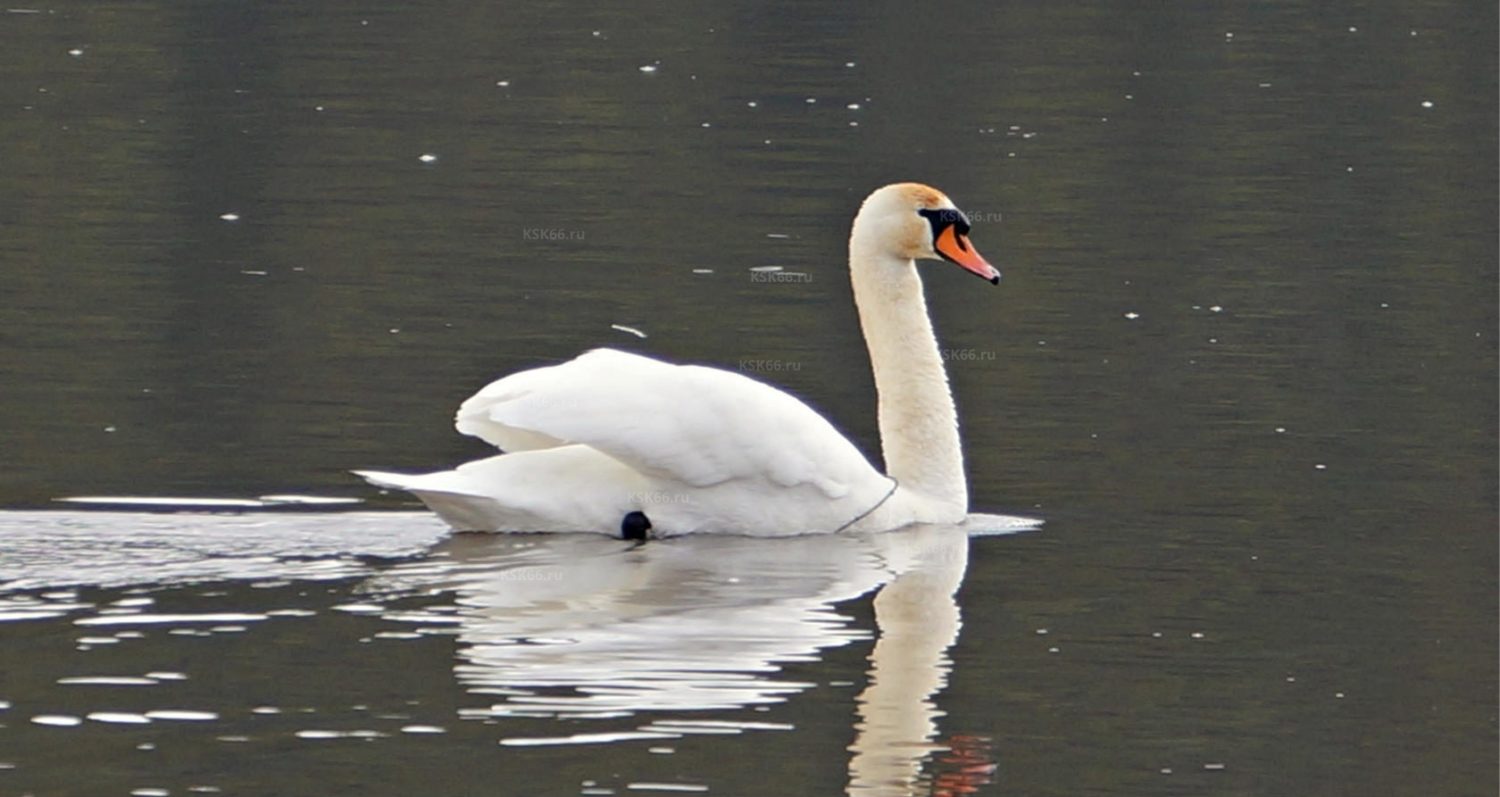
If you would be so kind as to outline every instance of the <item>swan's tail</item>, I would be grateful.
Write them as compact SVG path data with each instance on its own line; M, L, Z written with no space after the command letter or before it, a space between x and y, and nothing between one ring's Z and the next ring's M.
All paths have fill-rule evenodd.
M375 486L411 492L456 530L503 532L580 531L619 535L624 515L638 508L636 500L650 489L639 475L612 459L585 446L570 446L506 454L464 464L453 470L419 474L407 474L367 470L352 471Z

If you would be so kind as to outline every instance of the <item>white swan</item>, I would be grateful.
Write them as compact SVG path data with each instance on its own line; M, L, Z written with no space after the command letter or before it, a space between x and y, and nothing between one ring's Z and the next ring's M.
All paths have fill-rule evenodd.
M799 399L742 374L701 366L679 366L616 350L596 349L563 364L520 372L493 382L461 405L455 420L459 432L481 438L508 453L461 465L455 470L416 475L356 470L372 484L412 491L455 529L478 531L583 531L635 537L711 532L760 536L887 530L918 522L957 523L966 518L968 496L955 409L914 260L944 258L995 284L1001 276L969 243L969 222L946 195L926 185L903 182L878 189L865 200L853 222L848 255L855 300L871 359L879 401L879 427L888 475L883 475L824 418Z

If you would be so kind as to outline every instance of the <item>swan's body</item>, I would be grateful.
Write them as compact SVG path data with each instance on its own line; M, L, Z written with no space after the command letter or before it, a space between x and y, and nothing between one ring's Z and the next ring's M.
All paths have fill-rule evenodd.
M957 523L967 515L968 498L955 410L913 259L944 257L996 283L1000 274L967 244L968 223L945 195L926 186L908 183L883 187L864 201L850 237L850 273L879 393L879 423L888 476L881 473L821 415L793 396L738 373L700 366L681 366L603 348L558 365L520 372L497 380L463 403L456 416L457 430L493 443L505 453L438 473L414 475L358 471L373 484L412 491L454 528L481 531L584 531L620 535L625 516L644 512L654 537L703 532L772 536L892 529L915 522Z

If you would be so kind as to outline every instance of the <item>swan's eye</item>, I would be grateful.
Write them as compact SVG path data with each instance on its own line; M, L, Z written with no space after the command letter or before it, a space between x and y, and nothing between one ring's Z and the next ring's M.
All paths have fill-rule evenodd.
M945 229L951 226L960 238L966 238L970 231L970 223L963 213L955 209L950 208L928 209L918 209L918 214L927 219L932 228L933 240L938 241Z

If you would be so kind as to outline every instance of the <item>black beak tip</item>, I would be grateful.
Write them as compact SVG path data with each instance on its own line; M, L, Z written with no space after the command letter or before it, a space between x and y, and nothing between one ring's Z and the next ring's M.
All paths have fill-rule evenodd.
M995 276L991 277L989 281L993 285L999 285L1001 281L1001 276L997 274Z

